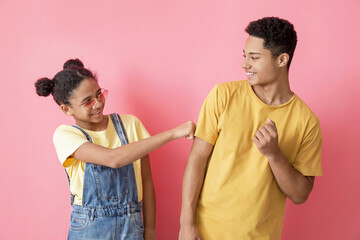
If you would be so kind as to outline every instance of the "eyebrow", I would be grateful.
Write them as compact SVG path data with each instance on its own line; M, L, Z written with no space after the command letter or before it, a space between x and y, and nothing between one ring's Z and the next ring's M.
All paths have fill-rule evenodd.
M261 55L261 53L257 52L249 52L249 55L257 54L255 55ZM245 50L243 50L243 53L245 53Z
M81 104L89 99L93 98L91 97L93 96L89 96L85 98L81 101L80 105ZM100 90L101 92L101 88L99 88L96 92L96 95Z

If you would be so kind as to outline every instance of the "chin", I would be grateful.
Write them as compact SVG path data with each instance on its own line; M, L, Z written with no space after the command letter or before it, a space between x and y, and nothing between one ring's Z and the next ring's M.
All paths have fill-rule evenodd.
M247 80L249 84L249 85L253 86L258 85L258 83L256 79L249 79Z

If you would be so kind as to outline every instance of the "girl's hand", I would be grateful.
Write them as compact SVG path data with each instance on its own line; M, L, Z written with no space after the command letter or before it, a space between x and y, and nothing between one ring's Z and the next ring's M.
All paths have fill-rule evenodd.
M181 137L185 137L188 139L193 139L194 137L194 131L195 133L196 125L191 121L189 121L169 131L173 132L172 133L174 139L181 138Z

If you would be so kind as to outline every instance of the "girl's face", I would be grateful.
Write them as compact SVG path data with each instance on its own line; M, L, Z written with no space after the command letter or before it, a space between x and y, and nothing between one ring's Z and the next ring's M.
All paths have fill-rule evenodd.
M99 87L97 82L93 79L84 79L77 88L73 90L70 99L69 98L70 105L60 105L66 115L73 116L75 120L77 125L82 128L90 130L97 131L106 129L107 125L108 118L103 115L103 111L105 104L105 98L103 90Z

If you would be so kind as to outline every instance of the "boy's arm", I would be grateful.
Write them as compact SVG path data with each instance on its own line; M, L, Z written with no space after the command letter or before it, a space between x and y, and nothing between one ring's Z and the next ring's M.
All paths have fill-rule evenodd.
M202 239L196 228L195 223L195 212L198 200L203 183L208 160L213 148L213 145L201 139L196 137L194 140L190 154L188 160L184 174L183 180L182 193L182 205L180 221L180 232L179 239L184 240L193 240Z
M257 131L256 132L253 140L255 144L258 148L261 153L266 156L269 162L270 167L280 188L288 198L296 204L300 204L305 202L309 195L312 190L315 178L314 176L305 176L292 167L283 154L280 149L278 145L278 135L275 123L269 119L268 122Z
M290 200L296 204L301 204L305 202L310 194L312 190L315 179L315 176L305 176L292 167L283 154L280 152L277 154L271 155L267 157L272 171L280 188Z
M143 189L143 217L145 230L144 231L144 239L149 240L156 239L156 204L155 195L152 177L151 172L149 157L147 154L145 157L141 158L141 169Z

